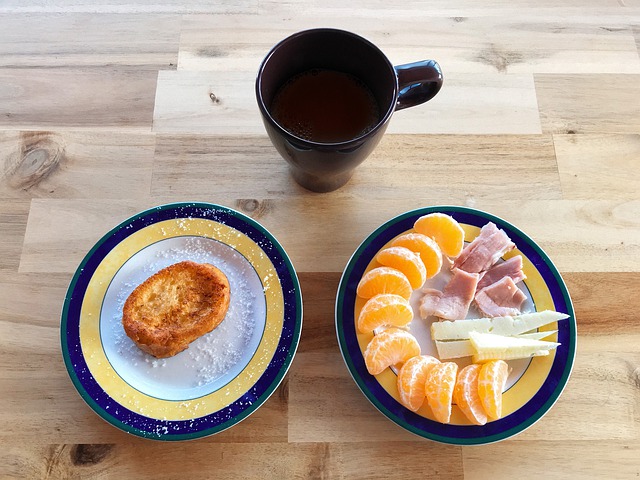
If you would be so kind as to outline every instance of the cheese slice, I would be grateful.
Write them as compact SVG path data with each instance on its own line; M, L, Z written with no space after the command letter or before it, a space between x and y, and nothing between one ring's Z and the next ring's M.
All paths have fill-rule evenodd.
M507 316L503 317L470 319L434 322L431 326L431 335L433 340L457 340L468 339L470 332L485 333L491 333L504 336L515 336L538 328L553 322L568 318L568 315L562 313L546 310L546 311L523 314L515 317Z
M435 342L438 354L440 360L469 357L477 354L477 350L473 346L470 340L465 339L461 340L442 341L436 340ZM520 338L534 340L539 340L558 332L555 330L552 331L546 331L522 334L515 337L516 338ZM546 355L549 351L544 351Z
M553 349L557 348L560 344L556 342L551 342L524 338L508 337L500 335L470 332L470 342L477 353L473 357L474 363L483 361L496 359L509 360L521 358L527 358L536 355L540 355Z

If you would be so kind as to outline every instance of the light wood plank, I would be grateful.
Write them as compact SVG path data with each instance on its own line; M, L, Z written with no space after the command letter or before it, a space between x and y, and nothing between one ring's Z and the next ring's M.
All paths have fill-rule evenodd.
M479 198L470 202L475 207L503 217L530 235L547 253L561 271L599 271L640 272L640 202L586 201L517 201L507 203L496 200ZM385 198L376 209L370 208L372 197L351 198L345 194L341 197L310 195L296 199L253 199L245 204L261 215L258 220L283 244L299 271L341 271L356 248L374 229L391 218L410 209L437 204L437 195L424 195L419 198L374 197L378 200ZM82 205L66 200L34 200L28 221L20 267L21 272L72 272L95 242L111 228L141 209L184 198L167 196L138 201L113 201L86 200ZM237 197L221 194L203 198L232 208L236 205ZM295 225L305 225L305 235L300 235ZM331 229L327 229L327 218L331 218ZM369 212L366 216L356 213L360 211ZM574 227L566 229L568 223ZM341 231L339 238L334 234Z
M377 444L302 444L298 445L240 444L211 445L195 442L188 444L161 444L148 442L96 445L33 445L17 443L0 453L0 463L6 465L0 473L23 478L43 477L60 478L90 477L95 478L128 478L146 476L150 478L182 478L191 464L194 472L212 472L227 479L270 478L356 478L370 479L384 477L462 479L462 460L459 448L403 442L393 444L393 450ZM366 461L370 454L379 461Z
M19 270L23 272L73 273L81 261L94 244L113 227L139 211L154 205L147 200L87 200L80 203L72 200L36 200L32 202L25 238L25 245Z
M564 198L577 199L636 199L640 190L640 178L634 174L640 167L640 135L554 135L554 141Z
M133 134L113 132L61 131L0 131L0 167L3 173L0 177L0 198L31 198L46 197L69 198L115 198L148 196L151 184L151 172L155 142L154 134Z
M5 0L2 10L12 13L39 13L43 12L52 13L91 13L96 14L115 13L138 14L173 13L245 13L256 12L258 0L241 0L208 2L201 0L111 0L107 2L96 2L84 0L36 0L25 3L19 0Z
M180 45L179 68L189 70L245 70L256 71L260 61L275 43L295 31L326 26L352 30L376 43L396 65L426 58L434 58L440 61L446 78L450 73L593 73L640 73L640 63L630 22L611 26L591 23L593 17L570 16L571 21L559 21L557 17L545 17L529 11L524 14L516 10L499 16L476 15L468 16L440 16L431 9L418 10L400 16L395 5L381 30L362 10L354 17L344 17L325 12L313 13L308 11L294 16L278 15L236 17L232 19L212 16L189 16L185 18ZM251 28L253 33L250 37L238 38L235 34L238 28Z
M625 333L640 334L640 323L636 321L628 306L630 299L635 298L640 275L638 272L628 273L621 272L617 273L598 273L594 272L576 273L571 272L563 274L575 308L579 335L620 335Z
M133 65L140 69L176 69L180 29L180 15L129 15L105 14L101 15L81 14L4 14L0 13L0 30L3 34L0 44L0 67L53 67Z
M640 464L638 460L640 453L637 442L623 441L594 442L590 441L556 441L551 438L544 442L506 442L463 450L464 476L465 480L489 480L497 478L508 478L535 479L540 478L541 470L552 479L592 479L613 478L620 479L637 477L640 473ZM509 458L517 458L518 462L504 461ZM567 452L570 452L571 459L567 463ZM615 457L615 463L611 462Z
M59 127L144 127L148 129L151 127L157 72L150 70L144 70L116 68L75 69L71 68L57 69L53 68L0 68L0 103L4 106L0 115L0 128L19 129L35 129L40 130Z
M453 72L446 75L445 85L439 94L428 103L398 112L392 118L388 129L388 133L503 134L528 134L541 132L534 86L531 74L506 74L499 73L467 74ZM160 133L237 134L264 134L264 128L258 109L254 93L255 71L193 71L159 71L153 126L154 131ZM215 94L215 100L211 100L211 94Z
M319 202L351 201L352 197L397 197L396 202L411 200L409 207L425 205L441 196L472 204L481 199L517 198L540 199L561 198L561 193L553 143L550 136L479 136L386 135L369 158L357 168L353 178L347 186L328 195L317 195L300 188L291 179L285 162L275 150L266 136L253 136L240 143L235 136L167 135L157 136L152 194L160 196L174 191L191 190L214 193L219 199L231 194L243 199L260 199L294 195L313 198ZM430 187L425 190L425 179ZM242 173L251 172L250 178Z
M636 134L640 133L640 115L638 115L638 99L640 95L640 75L608 75L595 73L588 75L553 75L535 74L535 80L543 132L567 134L582 133L607 133Z
M15 200L11 202L0 202L0 271L8 270L11 271L17 271L19 264L26 228L30 203L28 200Z

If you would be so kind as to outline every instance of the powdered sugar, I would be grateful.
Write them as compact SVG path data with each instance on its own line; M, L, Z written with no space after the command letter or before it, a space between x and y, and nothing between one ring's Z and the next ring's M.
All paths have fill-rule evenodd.
M250 262L234 249L223 243L204 237L185 236L168 238L149 246L136 254L120 269L107 290L101 316L101 336L107 357L118 374L130 385L146 394L172 400L186 400L196 398L216 390L235 378L247 365L256 350L265 327L266 309L262 282ZM122 326L122 308L128 296L142 281L163 268L183 260L190 260L201 263L211 263L224 272L230 283L230 305L224 320L216 329L194 341L187 350L167 359L157 359L139 349L126 335Z

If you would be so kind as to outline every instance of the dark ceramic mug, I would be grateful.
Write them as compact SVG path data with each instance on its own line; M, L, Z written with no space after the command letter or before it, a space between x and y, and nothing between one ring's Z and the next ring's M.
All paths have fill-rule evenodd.
M266 130L275 148L289 164L292 175L299 184L312 191L325 192L335 190L348 182L355 168L372 152L384 133L394 111L421 104L433 98L442 87L443 77L439 65L432 59L394 67L380 49L369 41L353 33L336 29L322 28L298 32L283 40L273 47L261 64L256 78L256 97ZM365 133L348 140L332 143L315 142L295 135L284 128L275 120L272 111L273 99L280 88L293 76L314 69L325 69L346 73L356 77L365 84L372 93L379 107L379 121Z

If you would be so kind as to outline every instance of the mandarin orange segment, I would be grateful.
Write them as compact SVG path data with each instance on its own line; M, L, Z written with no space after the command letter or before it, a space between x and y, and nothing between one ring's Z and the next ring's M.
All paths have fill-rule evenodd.
M443 262L441 249L433 239L420 233L407 233L398 237L391 242L390 246L399 246L404 247L418 254L426 267L427 275L427 279L432 278L440 272Z
M409 301L399 295L391 294L381 294L373 297L368 300L360 311L357 322L357 326L360 333L370 333L377 328L384 326L404 327L413 320L413 311Z
M381 373L390 366L398 364L402 364L411 358L420 355L420 347L415 337L408 332L398 328L390 328L374 336L367 346L363 355L366 367L370 374L377 375Z
M509 372L509 368L506 362L502 360L494 360L483 364L479 372L478 381L478 393L484 409L488 416L493 419L499 419L502 415L502 395L505 387Z
M458 365L453 362L446 362L444 363L436 364L428 371L425 386L425 391L428 403L433 413L436 420L442 423L449 423L451 415L453 393L456 382L456 378L458 369Z
M376 260L381 264L398 270L405 274L411 285L412 289L420 288L426 280L427 271L425 266L419 255L404 247L390 247L380 250L376 256Z
M397 381L397 387L401 403L407 408L415 412L422 406L426 396L425 387L427 374L433 365L440 363L440 361L434 357L429 355L419 355L411 358L403 365L398 374Z
M405 275L397 269L382 266L372 269L363 275L357 287L357 295L363 298L370 298L378 294L383 294L387 293L399 295L408 300L410 299L412 292L411 284Z
M418 233L423 234L434 239L444 254L450 257L457 257L462 251L464 244L464 231L458 222L451 216L441 213L432 213L420 217L414 224L414 230Z
M483 407L478 391L478 379L481 368L481 364L470 364L459 371L453 395L453 400L471 423L478 425L484 425L487 421L487 415Z

